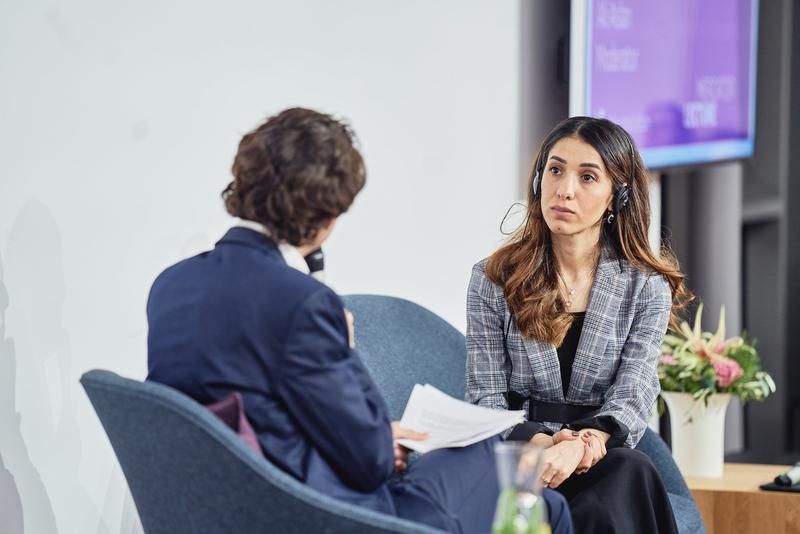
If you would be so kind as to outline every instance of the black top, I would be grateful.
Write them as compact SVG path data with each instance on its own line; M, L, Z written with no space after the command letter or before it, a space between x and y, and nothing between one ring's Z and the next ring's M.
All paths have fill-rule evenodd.
M572 369L585 318L585 312L571 313L573 317L573 321L561 345L557 350L557 353L560 365L560 372L564 397L566 398L570 382Z
M572 313L574 319L561 345L557 350L560 367L563 394L566 399L571 378L571 374L585 318L585 312ZM564 428L579 430L583 428L594 428L608 433L612 436L606 444L607 448L617 447L623 445L629 433L627 426L618 421L612 416L600 416L583 418L564 425ZM527 441L537 433L553 434L548 427L537 421L528 421L514 427L507 440Z

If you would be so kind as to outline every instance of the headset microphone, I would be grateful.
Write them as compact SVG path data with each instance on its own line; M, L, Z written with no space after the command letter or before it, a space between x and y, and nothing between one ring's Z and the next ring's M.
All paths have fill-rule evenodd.
M324 283L325 278L324 273L324 256L321 246L311 252L306 256L304 258L309 268L310 274L313 277Z

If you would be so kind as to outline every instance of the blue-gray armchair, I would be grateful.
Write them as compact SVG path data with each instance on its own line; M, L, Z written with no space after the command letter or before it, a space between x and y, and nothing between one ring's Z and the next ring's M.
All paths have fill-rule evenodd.
M399 419L414 383L429 383L456 398L464 398L466 349L464 336L454 327L432 312L412 302L398 298L372 295L351 295L344 297L346 306L355 316L355 328L356 346L369 371L388 404L393 419ZM680 532L687 534L705 533L703 523L693 498L665 443L657 434L648 429L636 447L652 459L667 489Z
M430 534L441 533L425 526L334 500L300 483L251 450L237 435L205 408L180 392L164 385L127 379L107 371L93 370L83 375L81 381L107 433L127 480L146 534L170 534L197 533L212 534L269 532L294 533L367 533L380 532Z

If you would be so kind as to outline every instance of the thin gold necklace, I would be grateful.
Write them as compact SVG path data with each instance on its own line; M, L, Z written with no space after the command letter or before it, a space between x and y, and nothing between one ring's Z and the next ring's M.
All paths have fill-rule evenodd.
M567 283L560 270L557 267L557 274L561 281L565 290L568 292L566 297L564 296L562 291L562 297L564 297L565 304L567 309L572 308L573 302L573 298L576 291L575 287L570 287ZM599 254L598 257L589 273L591 275L595 272L597 268L597 264L599 260ZM582 278L577 278L576 283L582 282Z
M574 287L569 287L559 269L557 273L562 283L565 290L567 290L568 294L567 296L564 296L562 291L562 297L564 297L566 307L568 309L572 308L573 302L573 298L576 291Z

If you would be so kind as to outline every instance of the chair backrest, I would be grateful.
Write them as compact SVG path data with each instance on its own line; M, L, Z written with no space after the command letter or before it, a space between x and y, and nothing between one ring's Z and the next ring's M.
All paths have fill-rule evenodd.
M393 420L399 420L414 383L430 384L458 399L464 399L466 352L464 335L439 316L419 305L400 298L372 295L349 295L343 297L346 307L354 314L356 346L372 377L388 404Z
M340 502L313 490L285 473L247 447L241 439L212 413L180 392L160 384L126 379L108 371L94 370L83 375L81 381L107 433L127 480L146 534L197 532L213 534L235 532L388 532L429 533L438 532L421 525Z

